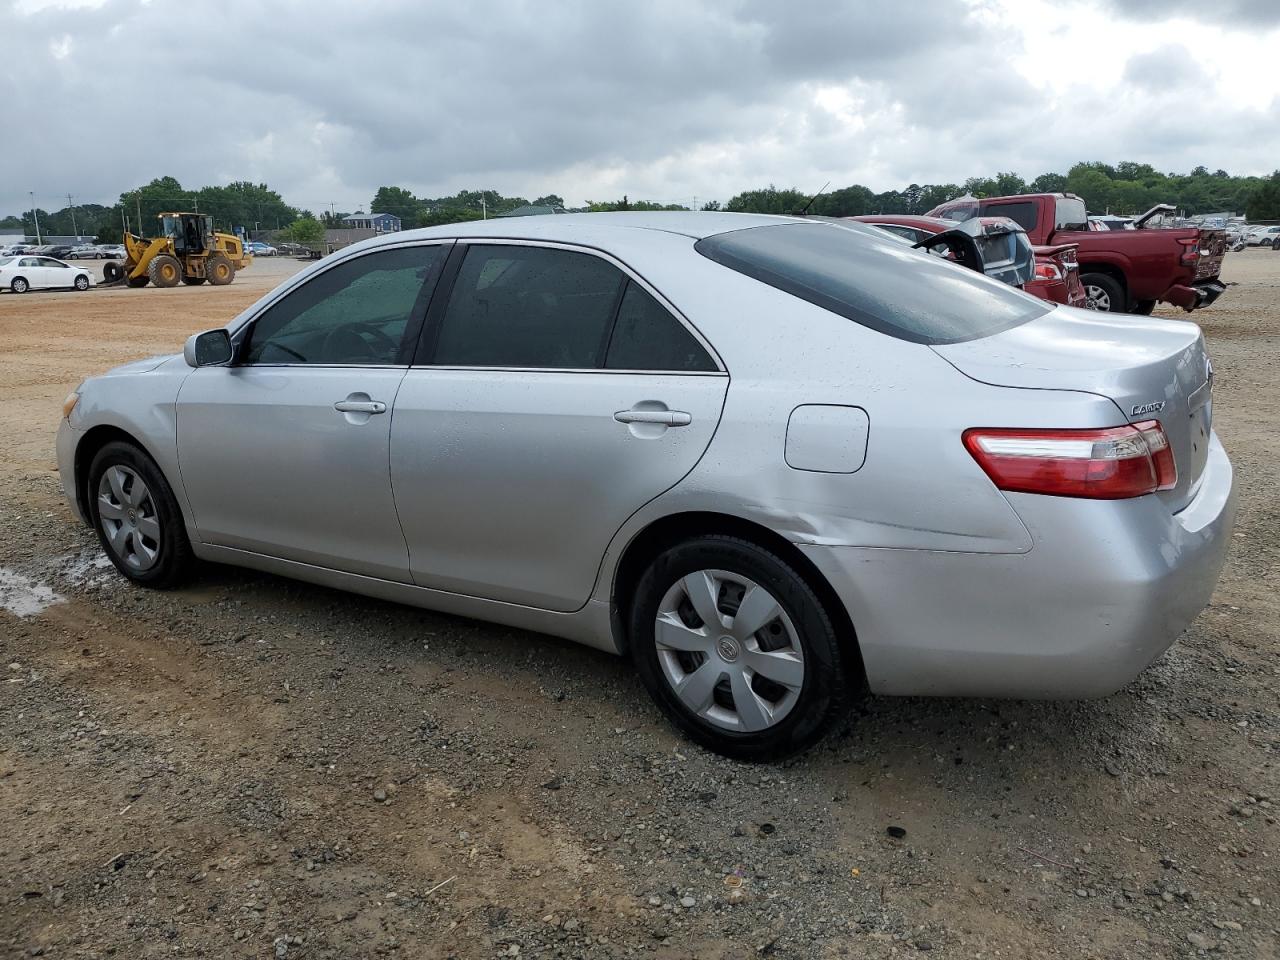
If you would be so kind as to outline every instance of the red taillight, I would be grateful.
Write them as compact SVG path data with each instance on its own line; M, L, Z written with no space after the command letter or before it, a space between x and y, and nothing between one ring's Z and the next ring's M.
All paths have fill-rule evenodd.
M1159 422L1154 420L1119 427L1100 429L971 429L964 432L963 441L967 449L1000 490L1099 499L1119 499L1135 497L1175 487L1177 479L1176 466L1168 440Z
M1063 279L1064 274L1061 268L1055 263L1051 261L1036 262L1035 271L1035 278L1041 280L1058 281Z
M1198 260L1200 256L1199 243L1199 237L1195 238L1179 238L1178 243L1184 248L1180 259L1182 264L1187 265L1194 265Z

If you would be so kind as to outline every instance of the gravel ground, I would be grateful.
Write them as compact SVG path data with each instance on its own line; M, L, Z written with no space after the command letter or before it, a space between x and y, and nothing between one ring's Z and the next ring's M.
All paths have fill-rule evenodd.
M1280 437L1280 254L1254 249L1228 257L1224 298L1200 315L1216 363L1216 425L1236 465L1242 502L1233 551L1213 602L1176 646L1122 694L1085 704L871 698L819 749L781 766L744 766L684 743L657 714L624 661L542 636L414 610L229 568L207 566L193 586L167 595L135 589L119 580L63 503L53 470L53 428L62 398L83 376L129 358L174 349L188 333L223 322L298 265L260 261L229 287L0 296L0 418L7 449L0 467L0 600L29 614L0 613L0 956L94 957L886 957L1280 957L1280 682L1277 580Z

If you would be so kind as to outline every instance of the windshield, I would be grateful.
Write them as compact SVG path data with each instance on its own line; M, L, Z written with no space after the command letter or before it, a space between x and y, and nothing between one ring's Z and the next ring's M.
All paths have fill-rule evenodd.
M16 257L9 256L9 257L0 258L0 267L4 267L12 264L16 259Z
M906 341L930 344L956 343L988 336L1045 314L1050 307L1044 302L977 273L909 247L871 227L799 223L755 227L707 237L697 242L694 249L713 261L870 328Z

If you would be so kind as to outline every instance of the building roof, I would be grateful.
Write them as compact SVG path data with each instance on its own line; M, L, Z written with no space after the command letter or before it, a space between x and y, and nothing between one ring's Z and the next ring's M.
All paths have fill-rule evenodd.
M388 217L399 220L400 218L396 215L385 211L380 213L358 213L345 216L342 221L371 220Z

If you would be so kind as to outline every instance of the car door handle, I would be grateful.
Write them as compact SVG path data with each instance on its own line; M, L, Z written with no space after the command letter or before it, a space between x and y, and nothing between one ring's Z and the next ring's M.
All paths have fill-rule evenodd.
M627 424L639 423L650 424L657 424L669 427L689 426L693 420L688 412L668 410L630 409L616 412L613 417L616 421Z
M347 399L334 403L334 409L339 412L350 413L380 414L385 413L387 408L385 403L380 401Z

